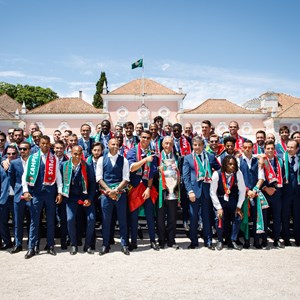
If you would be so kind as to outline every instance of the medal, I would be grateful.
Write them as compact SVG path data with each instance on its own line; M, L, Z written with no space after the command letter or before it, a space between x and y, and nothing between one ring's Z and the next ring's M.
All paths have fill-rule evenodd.
M231 191L229 188L226 190L226 194L228 195L232 192Z

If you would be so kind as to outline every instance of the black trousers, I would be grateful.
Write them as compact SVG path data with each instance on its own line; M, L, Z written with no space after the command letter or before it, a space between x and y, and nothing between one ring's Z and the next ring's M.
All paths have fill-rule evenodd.
M164 245L167 240L167 245L171 247L171 246L175 244L176 229L177 217L178 201L176 200L165 200L167 194L164 190L163 197L164 198L162 207L157 209L157 227L158 241L160 245Z

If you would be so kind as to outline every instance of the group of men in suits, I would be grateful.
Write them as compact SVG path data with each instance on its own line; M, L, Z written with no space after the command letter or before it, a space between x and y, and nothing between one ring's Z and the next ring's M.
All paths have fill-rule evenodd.
M293 217L293 226L295 245L300 246L300 180L299 137L294 133L295 139L289 139L289 130L286 126L279 129L281 140L276 145L274 135L266 136L264 131L257 131L255 144L238 134L239 127L236 121L230 122L227 136L220 137L213 132L211 123L207 120L202 122L202 135L193 133L191 124L182 125L177 123L163 129L163 120L158 115L147 131L142 128L142 124L125 123L122 129L112 133L110 121L102 121L96 136L92 137L90 124L83 124L80 129L81 138L69 131L65 143L61 138L60 130L56 130L54 144L34 126L27 141L22 138L23 131L17 128L13 130L14 142L1 151L2 159L0 170L1 187L0 210L0 234L3 242L2 249L11 249L11 254L22 251L23 228L24 214L29 224L27 260L39 253L39 232L41 212L44 208L46 212L47 238L46 252L56 256L54 237L56 223L60 222L62 250L67 250L69 237L71 255L77 254L83 233L86 237L83 250L91 255L95 249L95 224L98 210L101 214L103 244L98 254L103 255L110 251L110 244L114 242L114 230L117 219L119 225L122 253L128 255L138 247L139 216L145 216L150 240L150 247L157 251L166 247L180 248L176 242L177 210L181 208L183 225L191 241L188 250L199 247L198 225L202 226L204 246L211 250L215 249L213 242L213 230L217 232L216 250L222 250L224 245L237 250L242 250L240 236L244 238L243 248L250 248L250 236L253 236L253 246L259 249L268 249L268 234L271 227L274 247L291 246L290 235L290 217ZM170 199L168 184L166 179L167 161L172 162L171 167L177 174L176 196ZM10 213L13 217L14 241L10 237L8 221ZM0 132L0 147L2 140L5 134Z

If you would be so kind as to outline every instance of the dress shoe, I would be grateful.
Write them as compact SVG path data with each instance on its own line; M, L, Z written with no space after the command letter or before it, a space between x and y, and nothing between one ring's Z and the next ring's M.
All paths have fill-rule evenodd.
M58 255L57 254L55 250L54 246L50 246L48 250L47 249L47 253L52 255L54 256Z
M44 248L44 251L48 251L49 249L49 247L47 243Z
M11 249L10 253L12 254L17 253L21 251L22 251L22 246L15 246Z
M164 249L165 248L165 244L163 243L159 243L159 247L160 249Z
M122 246L121 248L121 252L125 254L126 255L130 255L130 250L129 252L128 246Z
M160 249L159 245L154 241L153 242L152 241L150 245L153 250L159 251Z
M6 244L2 246L1 246L0 250L6 250L12 248L13 248L13 244L11 243L7 244Z
M102 246L99 252L100 257L101 256L109 252L110 248L109 246Z
M287 247L292 246L290 240L285 240L284 243L285 247Z
M279 248L285 248L284 244L282 243L278 240L274 240L273 245L274 247Z
M61 250L67 250L68 247L67 244L62 244L61 246Z
M268 242L267 241L263 241L261 245L263 250L268 250L269 249Z
M71 246L70 253L70 255L76 255L78 251L78 247L76 246Z
M30 251L29 249L25 255L25 259L29 259L33 257L33 255L34 257L36 253L35 252L33 249L30 249Z
M128 247L129 251L134 251L132 250L137 249L137 244L135 243L130 243Z
M91 247L84 247L84 252L87 252L89 254L94 254L94 253Z
M115 241L113 237L112 239L110 239L109 243L110 245L114 245L115 243Z
M258 242L254 242L253 246L257 249L262 249L262 245Z
M175 249L173 250L177 250L182 249L178 246L180 245L178 245L176 243L174 244L170 245L172 244L168 244L168 247Z
M213 243L208 243L206 247L210 250L215 250L215 247L211 244Z
M216 246L216 250L220 251L221 250L223 249L223 243L219 241L218 241Z
M232 243L228 244L228 248L233 248L231 249L239 250L239 251L243 249L238 245L237 244L235 241L231 241L231 242Z
M39 246L35 246L34 249L35 254L38 255L40 251L39 248Z
M236 243L237 245L242 246L244 244L238 239L237 238Z
M198 248L198 245L194 245L192 242L188 247L188 249L194 249Z
M249 249L250 247L250 240L249 239L245 240L245 241L243 245L244 250L245 249Z

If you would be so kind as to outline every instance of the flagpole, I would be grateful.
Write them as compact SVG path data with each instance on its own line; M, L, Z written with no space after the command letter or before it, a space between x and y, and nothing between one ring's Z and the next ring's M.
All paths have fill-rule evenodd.
M142 95L143 97L145 93L143 92L145 92L144 89L144 56L142 56L143 65L142 68ZM143 101L144 103L144 100Z

